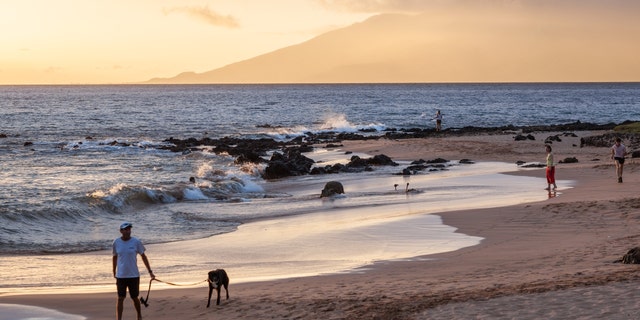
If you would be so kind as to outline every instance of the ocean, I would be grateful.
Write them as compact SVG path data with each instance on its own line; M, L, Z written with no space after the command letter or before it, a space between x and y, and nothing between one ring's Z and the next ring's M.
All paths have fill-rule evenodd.
M392 129L430 129L436 125L431 120L437 109L442 111L444 128L544 125L569 123L578 121L600 124L640 119L640 83L553 83L545 84L354 84L296 85L136 85L50 86L0 86L0 262L0 293L24 288L63 287L74 277L73 286L110 285L110 246L122 221L131 221L135 232L149 248L172 253L153 270L182 281L212 264L245 270L247 280L319 273L318 268L338 272L386 259L403 259L425 254L424 246L443 251L475 244L479 239L455 236L431 213L465 207L487 207L542 199L528 195L526 186L521 194L511 192L513 184L531 185L530 181L507 179L505 189L486 189L486 174L493 179L503 179L498 173L512 165L498 163L458 165L454 162L449 170L411 178L412 185L429 184L421 196L409 197L371 186L398 184L397 167L381 168L372 172L334 176L302 176L267 182L260 177L261 165L235 165L233 157L206 152L176 153L161 149L169 138L226 137L292 139L307 133L377 131ZM428 241L439 238L431 235L444 231L443 242L425 244L412 238L397 240L395 252L377 253L375 241L354 240L353 251L344 249L343 240L360 231L370 235L384 224L382 242L404 237L410 227L432 228ZM196 257L201 246L213 246L231 239L240 246L235 252L198 262ZM319 191L329 178L344 181L348 195L328 202L318 199ZM307 156L324 163L347 161L343 150L317 150ZM279 233L263 238L253 231L250 240L233 238L274 222ZM50 268L48 273L57 275L46 281L27 267L35 261ZM266 255L268 241L279 241L279 248L297 256ZM342 255L352 257L366 250L360 258L346 262L327 253L327 247L339 247ZM276 270L284 264L292 265L287 275L256 271L268 264ZM62 264L82 263L87 271L60 272ZM465 190L467 202L455 207L448 202ZM318 236L329 243L318 253L307 244L318 242ZM404 212L405 218L389 217L390 212ZM502 197L477 201L488 193ZM319 225L330 228L316 234ZM438 201L425 196L438 194ZM189 177L196 177L196 183L189 183ZM193 251L193 257L180 255Z

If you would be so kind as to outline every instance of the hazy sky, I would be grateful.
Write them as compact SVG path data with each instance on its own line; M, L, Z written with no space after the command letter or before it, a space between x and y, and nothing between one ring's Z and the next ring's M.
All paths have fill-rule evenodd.
M141 81L154 77L169 77L185 71L206 71L306 40L326 31L362 20L372 14L333 10L314 0L113 0L1 0L0 7L0 84L15 83L112 83Z
M362 21L373 15L388 12L417 13L435 8L455 10L459 6L480 8L479 15L497 6L513 6L525 8L548 8L569 12L573 5L577 8L592 7L598 10L606 5L620 11L635 12L640 7L630 0L362 0L0 0L0 84L39 84L120 83L144 81L154 77L171 77L185 71L204 72L304 41L328 31ZM628 41L639 41L640 37Z

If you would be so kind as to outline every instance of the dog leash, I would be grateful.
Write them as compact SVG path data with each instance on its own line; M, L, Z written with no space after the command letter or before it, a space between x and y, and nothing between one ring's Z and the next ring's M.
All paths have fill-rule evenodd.
M164 281L156 278L155 281L161 282L169 285L176 286L191 286L199 284L203 282L207 282L208 280L209 279L205 279L205 280L193 283L185 284L180 284Z
M170 285L177 286L191 286L202 283L202 282L206 282L209 280L207 279L195 283L189 284L178 284L161 280L156 278L149 280L149 284L146 298L140 298L140 302L146 307L148 307L149 303L149 297L151 286L152 281L156 281Z
M149 285L147 294L146 299L144 298L140 298L140 302L146 307L144 308L148 307L149 296L151 285L151 284L154 279L152 279L149 281Z

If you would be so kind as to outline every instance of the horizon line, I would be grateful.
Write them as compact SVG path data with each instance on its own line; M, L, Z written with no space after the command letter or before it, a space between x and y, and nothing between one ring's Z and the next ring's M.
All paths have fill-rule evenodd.
M208 85L231 86L239 86L246 85L250 86L263 85L267 86L288 85L426 85L447 85L458 84L462 85L466 84L470 85L485 84L640 84L640 80L636 81L485 81L471 81L449 82L316 82L254 82L242 83L222 82L200 83L150 83L144 82L122 83L80 83L58 84L50 84L46 83L38 84L0 84L1 87L18 86L110 86L169 86L173 85L180 86L204 86Z

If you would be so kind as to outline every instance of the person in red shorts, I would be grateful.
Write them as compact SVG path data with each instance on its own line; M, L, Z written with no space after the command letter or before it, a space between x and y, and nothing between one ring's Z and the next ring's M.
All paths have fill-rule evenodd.
M546 177L548 185L546 189L547 190L551 190L551 185L553 185L553 189L554 191L557 187L555 180L555 165L551 146L550 145L546 145L546 150L547 154L546 161Z

